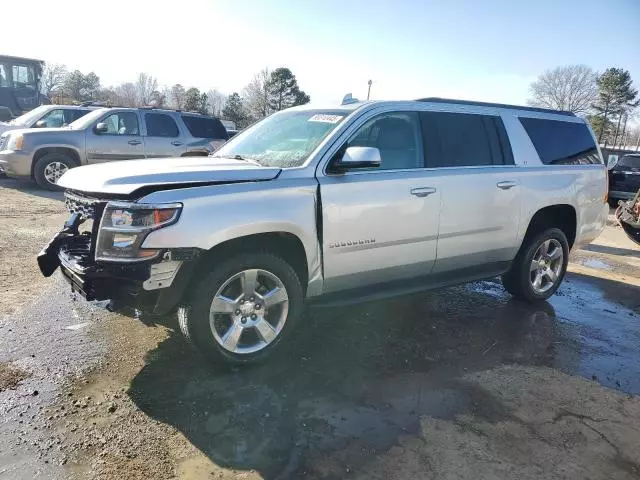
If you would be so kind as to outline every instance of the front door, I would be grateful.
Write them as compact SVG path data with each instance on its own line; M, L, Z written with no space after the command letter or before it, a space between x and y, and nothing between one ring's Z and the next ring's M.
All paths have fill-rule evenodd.
M438 251L433 273L459 272L461 277L481 274L484 267L488 274L500 269L500 265L513 259L517 250L517 238L520 219L521 189L511 150L500 116L447 112L421 112L420 116L423 129L427 166L438 172L441 189L441 213L438 237Z
M144 138L145 152L146 157L180 157L186 150L186 141L173 118L169 115L163 113L151 112L145 112L144 117L146 130L146 134Z
M138 116L135 111L117 111L106 115L96 123L105 123L108 131L101 133L96 132L95 127L87 130L86 144L87 158L88 163L96 163L120 160L144 158L144 145L140 130Z
M351 137L346 146L365 146L379 148L381 155L381 167L365 171L351 171L341 174L319 174L322 206L322 247L324 254L324 272L326 292L394 281L429 274L435 261L440 207L440 188L438 179L425 170L418 116L415 112L393 112L378 115L369 120Z

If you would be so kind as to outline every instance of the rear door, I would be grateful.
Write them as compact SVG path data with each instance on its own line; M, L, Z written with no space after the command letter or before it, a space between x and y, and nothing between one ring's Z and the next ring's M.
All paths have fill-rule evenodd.
M437 254L433 273L458 272L461 277L472 276L501 268L498 264L512 260L515 254L520 215L521 188L506 133L500 116L447 112L421 112L427 167L433 168L438 174L441 187L441 207Z
M429 274L435 261L440 207L440 185L437 177L425 170L418 113L409 111L381 113L369 119L353 133L339 151L350 146L365 146L379 148L381 156L381 167L369 170L354 170L338 174L324 172L318 175L322 205L322 217L325 288L327 292L401 280L405 280Z
M172 116L165 113L155 112L147 112L143 113L146 131L144 138L144 143L145 155L148 157L180 157L186 150L186 140Z
M140 122L137 112L132 110L124 111L111 111L95 123L86 133L87 163L97 163L120 160L145 158L143 139L140 133ZM99 123L105 123L108 130L104 133L96 132L95 127Z

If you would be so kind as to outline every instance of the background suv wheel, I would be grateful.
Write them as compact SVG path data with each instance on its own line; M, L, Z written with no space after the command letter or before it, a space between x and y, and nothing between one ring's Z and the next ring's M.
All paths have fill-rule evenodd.
M67 155L60 153L48 153L39 158L34 166L34 178L37 184L41 187L48 190L60 190L61 188L57 186L57 181L67 170L76 166L75 162Z

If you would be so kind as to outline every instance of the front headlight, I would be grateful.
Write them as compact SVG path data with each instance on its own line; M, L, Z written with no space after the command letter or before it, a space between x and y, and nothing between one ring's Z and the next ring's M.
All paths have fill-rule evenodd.
M107 204L100 223L96 247L96 260L103 261L136 262L156 258L161 250L151 249L142 249L141 246L147 235L154 230L168 226L177 222L183 205L179 203L152 205L113 201Z
M9 134L6 144L5 149L8 150L22 150L24 146L24 138L23 134L19 134L15 135Z

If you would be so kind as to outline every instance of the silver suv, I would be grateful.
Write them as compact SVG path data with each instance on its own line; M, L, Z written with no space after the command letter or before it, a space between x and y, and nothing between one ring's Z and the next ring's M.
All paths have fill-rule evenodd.
M325 108L305 106L282 110L238 134L209 158L174 162L162 159L89 166L68 171L61 179L71 216L63 229L37 258L44 275L49 276L59 267L73 290L90 299L105 299L160 314L177 310L181 332L204 352L224 361L239 363L260 362L289 336L297 323L305 322L304 302L340 303L376 298L500 276L507 291L528 302L544 301L558 289L566 271L570 251L595 239L603 229L608 215L606 169L592 133L584 120L570 113L532 108L429 98L418 101L356 103Z
M228 134L220 121L213 117L193 113L149 108L100 108L71 123L68 127L13 130L0 135L0 169L10 176L31 177L44 189L55 190L58 179L68 170L76 166L120 160L162 157L207 156L228 140Z

